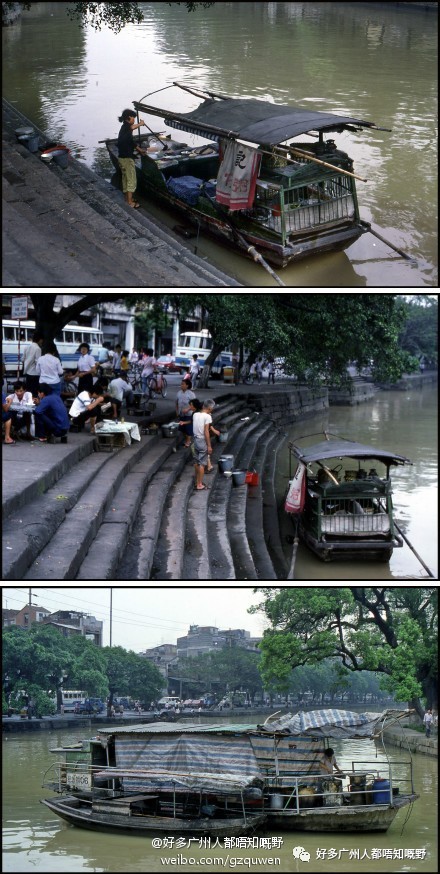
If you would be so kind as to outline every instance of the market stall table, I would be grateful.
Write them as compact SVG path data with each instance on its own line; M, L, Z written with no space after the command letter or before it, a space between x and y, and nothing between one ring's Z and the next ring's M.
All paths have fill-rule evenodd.
M138 423L128 422L120 422L116 423L110 420L104 420L102 423L98 423L95 427L98 446L98 449L104 451L111 451L115 449L123 448L130 445L133 440L141 441L140 433Z

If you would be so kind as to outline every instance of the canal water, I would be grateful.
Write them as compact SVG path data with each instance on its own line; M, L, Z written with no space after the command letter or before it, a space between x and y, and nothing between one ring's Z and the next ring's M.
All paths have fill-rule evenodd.
M86 728L57 732L40 732L3 736L3 870L9 872L30 872L36 870L51 872L159 872L169 867L177 872L215 871L237 867L273 869L283 872L301 871L320 872L437 872L437 759L415 754L413 758L415 790L421 797L413 806L408 820L409 807L400 811L387 833L374 834L322 834L263 832L260 836L270 840L265 846L242 848L219 846L199 846L199 841L179 847L170 843L167 847L154 847L151 838L92 832L67 825L39 802L41 798L54 797L50 790L42 789L43 776L56 757L48 751L64 743L71 743L91 735ZM341 768L350 767L353 760L384 761L383 751L371 741L333 741L336 759ZM408 759L410 755L390 746L387 751L398 772L404 769L399 763ZM312 859L308 865L293 856L293 848L303 846ZM349 859L349 851L355 851L356 857Z
M396 245L416 258L417 265L404 260L368 233L344 252L313 257L281 271L287 287L436 287L437 283L437 14L408 8L409 4L322 2L217 2L212 8L188 14L185 3L140 3L146 18L141 25L128 25L118 36L105 28L96 33L89 27L80 28L66 16L66 3L35 3L14 25L3 29L3 95L50 136L67 144L75 155L100 174L111 179L112 169L105 147L98 142L118 134L120 111L146 95L179 81L233 96L251 97L367 119L392 132L368 130L334 135L338 145L354 159L355 171L369 182L357 182L361 216ZM260 266L202 237L185 243L249 286L273 286L273 280ZM155 105L188 111L199 103L192 95L173 87L150 98ZM141 200L142 204L171 228L177 219ZM155 131L164 129L160 119L144 116ZM202 142L185 134L190 144Z
M277 471L277 491L280 508L282 505L289 477L289 461L288 442L305 435L318 433L316 439L304 443L318 442L324 430L359 442L393 451L410 459L413 465L391 469L395 520L426 564L438 580L438 508L437 410L438 398L437 385L427 384L421 388L405 391L379 391L372 400L356 406L331 407L322 414L301 422L290 430L278 460ZM427 578L426 572L407 545L395 549L389 564L377 562L323 562L300 543L295 566L295 580L344 580L385 581ZM280 509L280 521L286 557L290 563L292 546L287 544L286 538L293 533L291 518Z

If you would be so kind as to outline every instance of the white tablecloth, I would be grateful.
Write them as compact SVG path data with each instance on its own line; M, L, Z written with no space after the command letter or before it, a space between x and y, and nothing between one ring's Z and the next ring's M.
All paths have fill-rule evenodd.
M96 433L99 435L108 435L120 433L124 434L127 445L131 444L132 440L140 441L141 439L138 424L133 422L115 423L113 421L104 419L102 423L97 423L96 428Z

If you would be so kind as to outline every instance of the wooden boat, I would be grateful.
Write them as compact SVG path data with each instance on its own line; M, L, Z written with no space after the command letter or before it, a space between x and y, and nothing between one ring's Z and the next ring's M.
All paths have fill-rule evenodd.
M361 713L331 709L324 709L288 715L261 727L272 735L273 777L268 774L266 789L268 825L287 831L340 832L386 832L400 809L411 804L419 797L414 791L411 759L397 763L370 761L361 751L360 760L351 762L351 768L342 774L324 775L318 765L324 748L329 747L331 738L361 739L374 737L383 743L383 732L387 726L408 715L408 711L385 711L381 714Z
M293 443L289 443L290 459L298 462L296 473L290 483L284 509L299 523L299 537L323 561L356 559L365 560L389 561L394 548L403 546L403 541L395 529L390 470L392 466L411 464L410 460L396 453L337 437L336 436L303 448ZM291 497L301 499L292 505Z
M103 729L88 743L52 751L65 754L67 761L55 764L59 775L53 783L43 782L62 795L60 799L45 799L42 803L67 822L87 829L121 831L142 834L152 832L216 836L245 835L263 827L310 831L386 831L399 809L418 798L413 789L411 760L399 763L395 775L390 762L367 761L364 754L346 774L349 784L344 792L340 783L323 778L319 763L331 737L368 738L381 735L385 726L408 712L385 711L381 714L360 714L336 710L321 710L284 717L275 723L268 721L263 725L178 724L160 723Z
M188 114L152 106L142 101L132 101L136 111L161 117L168 126L210 140L208 144L196 148L165 135L152 133L139 139L145 148L156 147L148 155L136 158L138 186L145 194L185 216L190 223L245 251L256 260L256 251L274 265L283 266L313 254L345 249L370 228L369 224L360 220L353 165L351 158L336 147L334 140L324 138L335 132L357 131L363 128L384 129L364 120L253 99L239 99L208 91L202 92L173 83L201 99L201 104ZM225 177L226 146L233 143L236 150L235 166L248 159L253 161L254 174L245 208L225 209L225 200L219 196L219 182ZM105 143L114 166L119 171L116 139L106 139ZM315 141L296 141L297 137L309 135L318 137ZM239 178L237 187L246 184Z
M75 795L62 797L58 799L46 799L41 802L64 820L72 825L97 831L121 832L142 835L160 833L167 835L174 834L195 837L207 835L219 838L233 836L243 836L251 834L266 823L265 814L250 814L245 817L237 815L214 816L210 817L191 813L174 816L170 813L161 816L159 798L157 794L147 793L140 793L136 795L107 799L89 799Z

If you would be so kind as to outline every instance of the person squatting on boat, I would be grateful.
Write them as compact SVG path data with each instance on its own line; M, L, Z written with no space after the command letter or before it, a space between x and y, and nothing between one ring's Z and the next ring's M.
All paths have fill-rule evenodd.
M139 203L134 199L133 195L136 190L137 185L136 172L134 160L134 151L136 151L141 155L146 155L148 151L135 144L133 136L133 131L147 125L142 119L137 123L135 123L136 114L133 110L125 109L122 113L118 120L122 123L118 137L118 162L121 170L122 178L122 188L126 202L130 206L134 208L139 208Z

